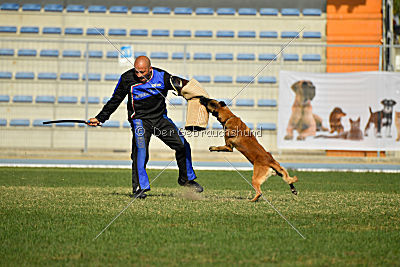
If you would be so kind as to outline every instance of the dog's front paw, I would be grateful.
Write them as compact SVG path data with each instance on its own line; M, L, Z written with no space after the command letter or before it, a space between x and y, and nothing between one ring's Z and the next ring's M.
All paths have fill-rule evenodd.
M217 151L218 151L217 147L215 146L210 146L209 149L210 152Z
M297 138L298 141L302 141L306 139L305 138L304 136L300 136L300 134Z
M293 136L291 135L286 135L284 138L284 140L292 140L293 138Z

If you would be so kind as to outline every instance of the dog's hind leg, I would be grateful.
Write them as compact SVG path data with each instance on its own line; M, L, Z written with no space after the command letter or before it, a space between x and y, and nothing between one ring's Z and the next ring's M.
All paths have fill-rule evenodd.
M290 177L290 176L286 169L280 165L277 161L273 161L270 166L277 172L277 175L281 176L286 183L290 185L298 181L298 179L296 176L292 177Z
M252 185L255 190L256 190L256 194L254 198L250 201L252 202L256 202L262 194L261 189L261 185L265 182L267 178L273 175L273 170L268 166L263 165L256 163L255 162L253 170Z

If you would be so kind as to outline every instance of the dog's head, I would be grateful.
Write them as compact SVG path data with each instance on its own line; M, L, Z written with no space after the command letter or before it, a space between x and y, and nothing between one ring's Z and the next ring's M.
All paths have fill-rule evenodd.
M305 80L300 80L302 81L298 81L291 86L291 89L294 91L296 95L300 97L300 100L303 105L312 100L315 96L315 87L311 81Z
M335 117L340 119L342 117L346 116L346 112L345 114L340 107L336 107L332 110L331 114Z
M227 107L226 106L225 102L221 101L217 101L217 100L204 97L200 97L200 103L204 106L206 107L207 111L211 113L214 116L218 118L218 114L220 110L221 109L225 107Z
M383 112L387 113L391 113L393 110L393 106L397 103L393 100L391 99L387 100L389 99L385 99L381 101L381 103L384 107Z

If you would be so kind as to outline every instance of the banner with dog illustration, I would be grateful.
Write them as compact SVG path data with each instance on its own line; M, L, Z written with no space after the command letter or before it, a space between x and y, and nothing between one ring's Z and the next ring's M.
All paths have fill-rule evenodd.
M281 71L279 85L279 103L277 144L279 149L311 149L334 150L400 150L400 73L386 72L325 73L316 73Z

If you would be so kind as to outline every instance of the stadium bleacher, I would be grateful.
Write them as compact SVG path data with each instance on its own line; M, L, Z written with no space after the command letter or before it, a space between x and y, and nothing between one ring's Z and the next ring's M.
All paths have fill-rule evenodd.
M279 66L298 66L298 70L319 70L324 68L326 50L312 47L312 42L322 43L326 42L325 31L326 15L319 9L302 9L252 8L248 7L234 8L228 6L224 8L200 7L149 7L136 4L129 6L116 5L54 4L33 3L31 4L0 4L0 16L24 16L23 20L7 20L0 23L0 35L8 38L0 41L0 81L4 86L0 87L0 102L13 110L17 107L30 108L36 105L31 114L23 117L9 114L0 120L2 127L16 127L21 124L26 127L39 128L48 111L54 108L56 116L79 117L86 103L85 87L87 74L90 95L87 100L91 113L95 113L109 98L122 73L132 65L121 62L118 51L100 35L109 36L112 43L120 45L132 45L133 57L148 55L156 66L185 77L193 77L203 84L212 97L222 99L241 115L250 128L271 131L276 130L276 113L278 90ZM120 108L105 128L113 132L129 128L124 108ZM181 121L185 101L179 97L169 97L176 122ZM306 30L300 34L291 49L277 56L283 44L297 35L301 24L307 25ZM227 98L247 84L249 88L231 102ZM78 131L82 128L71 123L50 128L67 127L71 131ZM126 24L127 15L134 15L139 22L134 24ZM268 69L256 76L257 72L271 60L275 60ZM89 58L88 75L86 68L86 50ZM221 126L210 123L210 127L218 130ZM14 120L24 120L20 124Z

